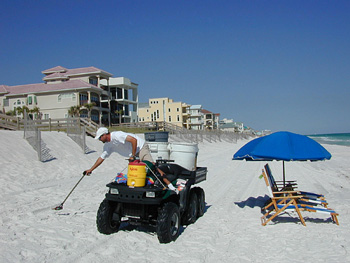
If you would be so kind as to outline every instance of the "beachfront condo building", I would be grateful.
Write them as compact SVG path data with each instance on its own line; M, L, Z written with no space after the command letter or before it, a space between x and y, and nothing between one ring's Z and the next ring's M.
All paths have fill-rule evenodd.
M148 103L140 103L138 110L138 121L146 123L147 122L166 122L181 127L188 129L195 130L214 129L218 129L219 118L220 114L215 114L207 110L203 110L201 105L191 105L181 102L175 102L171 99L167 98L151 98Z
M17 109L25 107L33 112L30 117L38 119L50 119L65 118L72 114L71 108L78 109L78 115L81 117L89 117L98 124L103 124L109 126L120 121L127 122L137 121L136 117L138 98L137 94L138 84L132 82L126 78L112 78L112 74L95 67L89 67L69 69L59 66L42 71L44 83L20 85L14 86L0 85L0 111L7 113L17 114L18 118L21 115Z
M204 123L202 109L202 105L191 105L188 110L189 118L189 122L188 120L189 125L189 129L194 130L203 130L204 128Z
M219 121L219 127L221 130L228 131L237 132L241 133L248 129L247 126L246 128L242 122L236 122L232 119L228 119L224 118L224 119Z
M219 124L219 120L220 114L218 113L214 113L205 109L203 109L201 110L204 127L204 129L209 130L219 129L218 128Z
M110 120L112 124L128 123L133 123L137 122L138 94L138 84L130 81L130 79L123 77L116 78L109 78L108 80L104 79L100 82L103 89L108 91L109 96L102 96L101 104L105 108L110 109Z
M138 109L138 121L143 123L152 122L165 122L181 127L189 128L187 127L188 119L188 107L190 106L185 103L179 102L175 102L171 99L167 98L151 98L148 103L140 103Z

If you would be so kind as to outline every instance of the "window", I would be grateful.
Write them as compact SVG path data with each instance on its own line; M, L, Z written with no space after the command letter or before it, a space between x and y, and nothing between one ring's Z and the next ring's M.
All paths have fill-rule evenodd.
M21 102L18 98L17 103L17 105L21 105Z
M122 99L122 89L121 88L117 88L117 99Z
M93 85L97 85L97 81L98 82L96 78L89 78L89 83Z
M31 105L32 105L32 97L30 95L28 98L28 104Z
M49 114L44 114L44 119L46 120L50 118Z
M128 90L125 89L124 92L124 99L128 100Z
M171 109L169 107L168 112L171 112Z
M180 117L181 116L177 115L177 121L180 121Z
M169 122L171 122L171 116L169 116Z
M4 107L9 106L9 99L3 99L3 105L6 106Z
M179 110L181 109L177 108L177 112L181 111Z
M60 93L58 96L58 102L61 102L61 98L62 100L61 96L62 97Z
M91 95L91 102L95 102L96 104L97 105L99 101L99 97L96 95ZM87 101L87 98L86 99Z
M88 99L88 95L86 94L80 94L80 103L83 104L87 103Z

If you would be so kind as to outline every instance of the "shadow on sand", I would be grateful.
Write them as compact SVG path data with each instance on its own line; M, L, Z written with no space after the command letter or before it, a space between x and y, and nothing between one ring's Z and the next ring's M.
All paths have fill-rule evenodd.
M270 198L270 197L266 195L263 197L264 196L254 197L250 197L247 199L243 201L237 202L234 203L241 208L245 208L247 206L251 208L258 207L262 208L266 205L265 204Z
M130 224L127 220L122 222L118 231L123 231L127 232L136 231L145 233L152 236L157 236L156 230L156 226L148 225L138 225ZM182 234L189 225L184 225L186 226L180 225L179 233L179 237ZM205 214L211 206L206 203L204 213L203 217Z
M270 200L269 196L265 195L264 197L260 196L256 198L257 197L250 197L246 200L239 202L235 202L235 204L241 208L249 207L252 208L257 207L261 208L261 214L264 215L266 210L262 209L267 205ZM286 223L291 223L298 224L302 225L297 213L294 211L285 211L272 220L269 224ZM310 222L311 223L328 223L332 224L333 222L331 218L314 218L303 215L303 217L306 223ZM310 212L305 212L308 213Z

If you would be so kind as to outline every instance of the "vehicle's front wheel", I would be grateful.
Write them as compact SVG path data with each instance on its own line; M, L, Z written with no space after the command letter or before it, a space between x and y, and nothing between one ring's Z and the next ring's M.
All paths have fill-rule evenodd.
M96 222L98 231L103 234L109 235L110 234L117 232L119 229L120 224L121 220L120 216L115 211L116 207L116 203L109 202L107 199L104 199L99 208L97 214Z
M165 203L163 207L159 209L159 211L157 221L157 225L156 229L158 237L160 243L168 243L172 241L175 241L179 235L180 227L180 215L178 206L175 203L171 202L167 202L169 203Z

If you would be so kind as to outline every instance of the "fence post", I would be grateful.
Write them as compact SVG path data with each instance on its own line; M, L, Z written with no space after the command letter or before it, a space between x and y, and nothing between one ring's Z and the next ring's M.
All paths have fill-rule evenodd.
M83 130L82 134L83 140L83 148L82 146L83 150L83 153L86 154L86 150L85 152L86 146L86 133L85 126L83 126ZM80 128L80 125L79 126Z
M26 119L24 118L23 122L24 120L24 127L23 125L24 131L23 137L25 140L26 136Z
M49 118L49 130L51 133L51 118Z
M37 148L38 158L40 162L42 160L41 149L41 133L40 131L36 126L35 130L37 137Z

